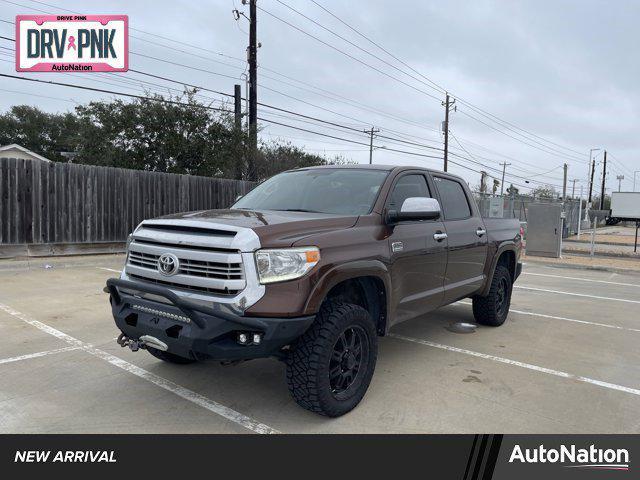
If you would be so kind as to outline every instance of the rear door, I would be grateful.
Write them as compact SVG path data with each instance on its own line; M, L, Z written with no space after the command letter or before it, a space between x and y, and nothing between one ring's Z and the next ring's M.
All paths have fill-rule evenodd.
M444 303L447 304L470 295L481 287L485 278L484 271L488 248L487 232L476 205L470 196L470 192L459 179L445 175L434 174L433 178L439 197L444 218L444 224L448 238L448 259L444 282Z
M391 228L391 233L388 239L391 258L391 272L393 293L392 297L396 305L396 321L402 321L415 317L439 307L443 299L444 276L446 264L446 240L436 241L433 234L445 232L442 220L422 220L420 221L402 221ZM405 199L412 197L425 197L434 198L427 183L427 175L423 172L413 172L409 171L396 178L386 203L386 210L400 210Z

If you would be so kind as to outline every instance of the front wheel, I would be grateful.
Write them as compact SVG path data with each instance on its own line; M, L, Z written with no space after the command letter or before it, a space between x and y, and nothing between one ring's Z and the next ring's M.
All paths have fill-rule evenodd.
M297 340L287 358L286 367L287 383L291 394L298 404L307 410L330 417L337 417L343 415L356 407L366 393L374 372L377 355L377 336L375 326L368 312L359 306L337 302L331 302L323 306L311 328Z
M508 269L501 265L496 267L488 295L483 297L477 296L473 298L473 311L476 321L481 324L489 326L499 326L504 323L509 313L512 289L512 278Z

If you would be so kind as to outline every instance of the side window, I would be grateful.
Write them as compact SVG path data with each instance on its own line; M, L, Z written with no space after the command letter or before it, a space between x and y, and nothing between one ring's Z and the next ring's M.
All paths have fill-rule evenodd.
M389 206L392 209L400 210L404 201L408 198L413 197L431 197L428 188L425 177L419 174L410 174L401 177L396 183L390 197Z
M467 218L471 216L471 209L463 187L458 181L440 177L434 177L441 200L441 206L446 220L455 220Z

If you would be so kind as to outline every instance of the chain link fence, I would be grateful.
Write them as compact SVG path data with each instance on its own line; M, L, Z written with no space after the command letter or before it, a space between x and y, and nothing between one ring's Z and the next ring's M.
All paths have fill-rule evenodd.
M475 193L475 198L478 204L481 215L487 218L506 218L510 219L514 218L518 219L523 223L528 222L529 206L533 203L559 203L563 204L565 217L563 235L564 238L578 233L579 217L581 213L580 200L576 199L561 200L548 198L540 199L522 195L499 195Z

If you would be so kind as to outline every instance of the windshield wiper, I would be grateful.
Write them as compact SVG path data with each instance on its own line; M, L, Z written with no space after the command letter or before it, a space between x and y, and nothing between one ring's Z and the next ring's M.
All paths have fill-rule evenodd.
M324 213L326 212L315 211L317 210L301 209L278 209L277 211L297 212L312 213Z

